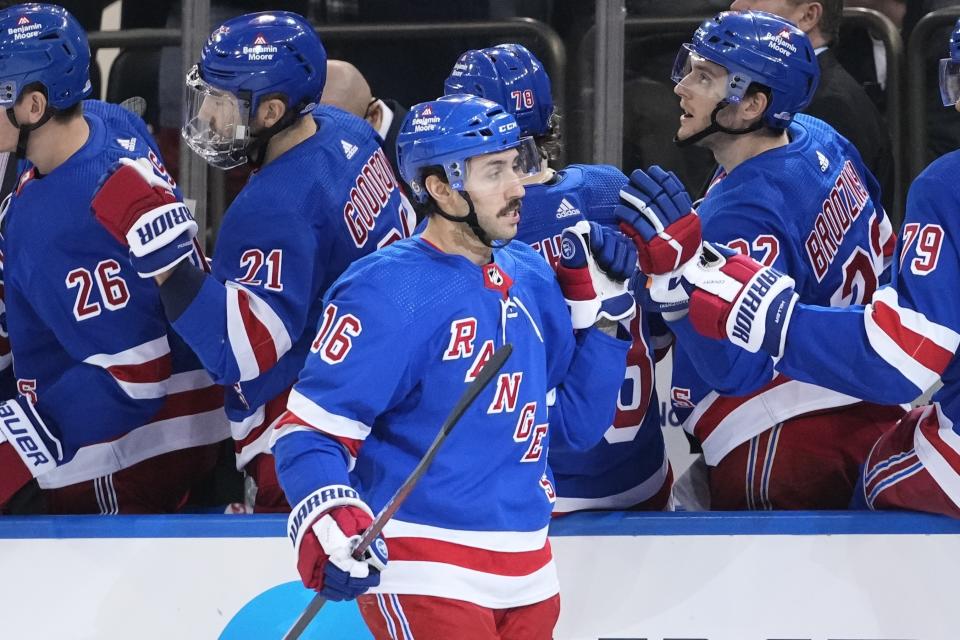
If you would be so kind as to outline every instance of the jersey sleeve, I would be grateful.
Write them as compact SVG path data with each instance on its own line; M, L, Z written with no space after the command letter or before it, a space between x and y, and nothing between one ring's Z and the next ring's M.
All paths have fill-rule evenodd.
M569 450L585 450L598 443L613 422L619 392L624 378L627 353L631 343L628 337L624 339L608 335L594 327L574 333L567 308L558 284L551 278L548 290L541 295L546 327L548 368L548 388L552 390L548 399L551 446Z
M750 353L731 344L702 336L693 329L687 316L668 324L699 375L712 389L723 395L742 395L755 391L772 380L774 373L772 357L764 353ZM780 219L768 210L744 202L736 208L729 207L704 222L703 238L710 242L722 244L748 255L767 266L771 266L787 274L796 273L790 252L785 249L790 246L786 230L771 221Z
M29 335L48 331L69 357L69 364L54 378L34 375L36 367L50 366L42 362L43 353L30 353L34 345L23 345L26 357L16 365L16 373L21 382L21 392L31 396L38 413L51 431L60 435L64 448L64 463L81 446L112 439L148 422L157 413L171 389L172 358L167 337L167 328L153 282L139 278L124 256L92 258L85 264L81 258L75 264L52 248L41 261L34 264L28 282L7 282L5 293L12 301L6 313L11 333L15 335ZM31 384L36 377L42 378L42 386L34 388Z
M204 276L199 270L188 267L171 277L161 288L165 306L175 329L196 353L205 367L219 384L247 382L266 375L306 329L311 302L321 295L324 267L321 258L326 252L318 243L319 234L301 217L286 211L265 209L264 213L251 220L251 216L240 216L231 221L229 214L218 238L211 277Z
M907 212L892 266L895 271L891 285L878 289L867 306L832 309L799 305L790 321L784 355L776 367L790 376L862 398L889 403L912 401L938 381L960 346L960 306L952 299L945 299L944 292L953 291L960 274L960 250L951 217L960 205L956 188L940 177L921 175L908 193Z
M357 280L352 280L346 285L337 287L328 298L318 332L299 378L288 399L288 413L280 421L272 437L279 478L292 505L320 486L343 483L347 469L352 467L361 445L370 433L377 418L409 394L418 381L413 371L421 341L411 335L411 327L401 319L407 317L375 287ZM331 441L338 443L343 453L338 464L337 456L331 453Z

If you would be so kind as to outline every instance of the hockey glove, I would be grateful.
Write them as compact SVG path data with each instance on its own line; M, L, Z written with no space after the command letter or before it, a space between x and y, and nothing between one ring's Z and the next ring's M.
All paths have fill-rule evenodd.
M637 303L643 310L661 315L665 321L678 321L688 313L689 295L683 284L683 280L680 271L658 276L646 276L642 271L638 271L631 280L630 289Z
M288 532L298 556L297 568L305 586L318 592L328 599L337 601L353 599L380 583L380 573L387 565L387 548L384 539L378 536L359 561L352 555L362 533L372 522L372 512L351 487L342 485L331 485L320 489L301 501L291 513L288 520Z
M628 289L628 281L636 268L636 254L630 242L620 234L595 223L583 220L564 230L561 237L561 256L557 271L557 277L571 313L573 329L585 329L595 324L598 319L604 318L615 322L631 318L635 311L635 303Z
M725 339L751 352L764 351L777 358L781 355L789 321L798 297L794 290L794 279L769 267L765 267L751 258L722 246L704 243L700 260L684 269L684 285L690 292L689 312L691 324L700 334L717 339Z
M636 245L641 270L649 276L657 276L676 272L697 256L701 242L701 226L699 218L683 185L675 175L654 165L646 173L638 169L631 174L630 181L620 192L621 204L616 207L615 214L620 221L620 228Z
M0 508L18 491L32 479L56 467L63 456L61 443L47 428L30 403L22 396L0 403Z
M166 181L155 174L150 162L144 158L137 159L121 158L119 163L103 181L93 199L92 206L95 217L119 242L129 247L131 262L141 277L150 277L169 269L190 256L193 250L193 239L197 232L197 225L188 207L179 201Z

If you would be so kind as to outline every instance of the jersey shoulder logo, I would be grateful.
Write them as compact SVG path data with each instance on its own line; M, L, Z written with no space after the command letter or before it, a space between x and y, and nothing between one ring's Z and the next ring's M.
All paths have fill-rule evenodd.
M581 216L581 211L565 198L563 198L560 203L556 212L556 219L560 219L573 216Z
M358 151L358 147L344 140L341 140L341 144L343 152L345 156L348 160L353 158Z
M828 159L819 149L816 153L818 159L819 165L821 172L826 172L831 164Z
M136 148L137 138L128 138L130 139L117 138L116 141L118 145L127 151L133 152Z

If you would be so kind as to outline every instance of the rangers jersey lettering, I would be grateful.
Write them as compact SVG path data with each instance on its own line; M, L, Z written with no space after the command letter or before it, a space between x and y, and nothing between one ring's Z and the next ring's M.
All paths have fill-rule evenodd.
M515 242L494 251L495 272L510 289L489 286L491 269L475 265L463 257L443 253L418 236L398 243L354 263L328 292L327 307L356 317L363 326L343 359L335 364L311 353L290 396L287 415L274 435L278 474L291 505L296 504L321 487L343 482L352 467L351 483L374 512L382 508L423 456L488 345L513 344L513 352L498 377L468 409L431 466L384 530L391 560L375 592L437 595L500 608L532 603L552 596L558 589L547 536L554 492L545 452L554 444L574 449L592 447L610 425L628 343L592 329L574 338L568 311L552 271L529 247ZM561 383L569 376L584 383L573 389ZM547 395L554 388L556 399L548 412Z
M188 307L173 323L217 381L227 387L226 406L238 452L237 467L242 468L255 456L269 451L269 428L285 409L287 394L310 350L321 315L323 293L352 261L411 233L412 209L397 187L397 181L369 125L357 117L324 105L313 111L318 128L315 135L286 152L254 174L227 211L214 254L212 273ZM342 342L334 340L319 352L325 359L336 361ZM354 328L340 325L334 334L348 340ZM347 158L342 148L345 141L353 145L353 153Z
M633 343L628 353L626 374L621 382L614 417L602 441L589 451L569 451L555 445L550 451L549 462L554 474L557 496L555 512L559 514L585 509L619 509L633 507L656 497L650 504L651 508L663 508L670 489L668 478L669 468L659 417L659 405L654 384L654 358L647 317L639 315L627 324ZM619 191L628 180L618 169L606 165L572 165L557 173L547 184L528 185L523 199L518 239L531 245L554 269L559 261L559 242L562 230L583 218L614 227L617 223L612 211L619 202Z
M713 184L698 208L706 241L726 244L794 278L801 303L840 307L868 300L882 279L895 243L891 226L881 206L878 183L863 165L857 151L826 123L800 113L788 129L789 143L747 160ZM775 374L772 359L763 353L751 354L732 345L700 337L686 318L670 325L678 337L672 387L686 391L682 402L673 404L687 431L699 438L708 464L717 464L731 449L784 420L814 411L854 404L859 399ZM745 327L753 321L746 316L737 319Z

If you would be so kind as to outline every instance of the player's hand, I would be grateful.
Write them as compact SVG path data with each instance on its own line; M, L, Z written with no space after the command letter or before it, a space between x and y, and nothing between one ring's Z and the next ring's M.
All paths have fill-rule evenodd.
M34 478L56 467L63 454L59 440L51 433L29 402L22 396L0 403L0 508L4 505L25 485Z
M683 285L682 269L665 275L648 276L641 271L637 272L630 281L630 289L639 307L646 311L659 314L667 321L676 321L687 315L689 303L689 293Z
M557 277L571 313L571 318L574 330L591 327L600 319L619 321L629 319L635 313L635 303L628 289L628 280L636 269L636 254L633 246L623 235L592 222L582 220L575 225L564 230L561 237L561 256L557 271Z
M193 239L197 232L197 225L192 214L185 204L179 201L166 181L156 175L150 162L143 157L138 160L123 157L101 183L91 205L95 217L119 242L129 247L131 261L141 277L150 277L167 270L189 257L193 251Z
M787 327L798 297L794 290L794 279L724 246L704 243L700 259L686 268L683 275L683 285L690 292L689 311L691 324L700 334L717 339L725 339L751 352L764 351L776 357L782 354Z
M702 241L700 220L683 185L675 175L654 165L646 173L638 169L631 174L630 181L620 192L620 203L615 210L615 214L620 221L620 228L636 245L641 271L650 276L667 275L678 271L697 256Z
M387 548L384 539L378 536L360 561L352 555L362 533L372 524L371 512L350 487L332 486L319 490L300 503L292 512L289 519L289 532L294 541L298 557L297 567L304 585L318 592L328 599L337 601L355 598L380 583L380 573L387 565Z

